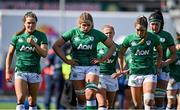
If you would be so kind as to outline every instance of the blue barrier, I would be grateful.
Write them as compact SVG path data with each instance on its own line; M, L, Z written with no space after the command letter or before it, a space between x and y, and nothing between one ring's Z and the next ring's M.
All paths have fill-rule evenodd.
M3 86L3 80L4 74L3 76L3 72L0 68L0 90L2 90Z

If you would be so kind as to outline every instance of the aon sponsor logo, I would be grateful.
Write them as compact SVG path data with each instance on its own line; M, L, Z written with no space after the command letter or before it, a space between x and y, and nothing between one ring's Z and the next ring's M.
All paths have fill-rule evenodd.
M142 56L140 55L144 56L142 55L148 55L149 54L149 50L137 50L135 54L135 55Z
M77 49L79 50L80 49L87 50L91 50L92 49L92 45L86 45L80 44Z
M35 51L35 47L24 46L24 44L20 49L20 51Z
M106 63L113 63L114 61L114 59L108 59L107 58Z

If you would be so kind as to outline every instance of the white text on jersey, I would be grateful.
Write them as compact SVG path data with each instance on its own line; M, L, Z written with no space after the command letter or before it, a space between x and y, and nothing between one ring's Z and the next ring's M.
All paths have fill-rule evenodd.
M87 50L91 50L92 49L92 45L86 45L80 44L77 49L80 50L78 49Z
M140 56L144 55L148 55L149 54L149 50L137 50L135 54L136 55Z
M20 51L35 51L35 47L24 46L24 44L20 49Z

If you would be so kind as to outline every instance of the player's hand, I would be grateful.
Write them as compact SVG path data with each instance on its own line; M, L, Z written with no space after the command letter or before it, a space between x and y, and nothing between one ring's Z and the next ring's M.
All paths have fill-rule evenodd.
M116 78L120 77L121 75L128 74L129 70L122 70L124 71L120 71L116 73L114 73L110 76L115 79Z
M68 60L64 63L66 63L70 65L75 66L79 65L78 62L80 62L76 59L70 59L72 60Z
M92 64L96 64L101 63L100 59L95 58L94 57L91 61Z
M172 85L176 83L175 79L169 79L169 83Z
M111 76L111 78L115 79L122 75L121 73L113 73Z
M96 64L104 62L100 59L94 58L91 60L92 65L93 64Z
M164 67L168 65L166 61L161 61L161 67Z
M31 35L28 39L27 37L27 42L31 44L33 46L36 44L35 41L34 41L32 36Z
M6 72L5 77L6 81L11 82L12 82L12 80L13 74L9 72Z

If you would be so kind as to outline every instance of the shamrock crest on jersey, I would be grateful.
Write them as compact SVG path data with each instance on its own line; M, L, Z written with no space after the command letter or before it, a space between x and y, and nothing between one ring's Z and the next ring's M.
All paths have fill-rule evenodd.
M149 46L151 43L151 41L149 40L145 42L147 43L146 44Z
M166 39L164 38L160 38L160 42L163 43L164 43Z
M75 43L76 42L79 42L80 40L80 38L78 36L74 38Z
M90 40L90 41L94 41L94 37L92 36L88 36Z
M21 39L20 37L18 40L19 43L22 43L23 41L22 37Z
M104 55L105 53L103 48L101 49L100 49L98 53Z
M136 46L138 44L134 41L132 41L131 44L131 46Z

